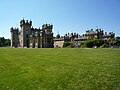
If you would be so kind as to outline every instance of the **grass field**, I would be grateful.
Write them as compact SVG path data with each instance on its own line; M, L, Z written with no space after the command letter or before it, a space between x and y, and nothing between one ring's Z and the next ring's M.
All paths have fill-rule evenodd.
M71 48L66 49L62 48L62 49L57 48L55 49L27 49L7 48L0 48L0 90L120 90L120 49L69 49Z

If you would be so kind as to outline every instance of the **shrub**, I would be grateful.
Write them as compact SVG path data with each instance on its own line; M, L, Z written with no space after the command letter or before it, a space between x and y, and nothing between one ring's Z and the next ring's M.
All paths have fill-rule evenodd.
M70 46L71 43L69 42L64 42L63 45L63 47L67 47Z

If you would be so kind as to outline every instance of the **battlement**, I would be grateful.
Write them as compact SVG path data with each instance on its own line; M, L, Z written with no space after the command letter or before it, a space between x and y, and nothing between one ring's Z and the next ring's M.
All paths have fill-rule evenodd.
M53 29L53 25L49 24L43 24L42 27L42 29Z
M25 20L24 19L20 21L20 26L27 25L33 26L32 25L32 21L30 20L31 21Z
M10 30L12 32L18 32L19 30L20 29L16 28L11 27Z
M105 32L101 29L96 29L96 33L102 33Z

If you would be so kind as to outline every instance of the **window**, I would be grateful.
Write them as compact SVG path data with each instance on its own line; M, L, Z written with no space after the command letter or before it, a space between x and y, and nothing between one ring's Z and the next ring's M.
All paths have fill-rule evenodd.
M51 38L47 38L47 43L51 43Z
M27 39L28 38L28 34L26 34Z

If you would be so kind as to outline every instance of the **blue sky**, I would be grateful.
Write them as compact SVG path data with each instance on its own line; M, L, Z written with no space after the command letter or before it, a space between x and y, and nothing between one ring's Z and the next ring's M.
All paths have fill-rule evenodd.
M19 27L19 23L22 18L30 20L30 18L33 22L33 27L37 27L35 28L41 27L41 25L45 23L49 23L54 25L54 29L53 30L55 36L57 33L58 32L62 35L69 32L75 32L80 34L81 35L84 33L87 28L91 29L91 28L95 29L96 27L101 28L103 28L105 31L110 32L112 31L116 33L116 36L120 36L120 0L1 0L0 3L0 37L4 36L6 38L10 38L10 30L9 30L12 26L15 27Z

